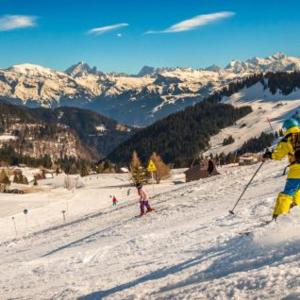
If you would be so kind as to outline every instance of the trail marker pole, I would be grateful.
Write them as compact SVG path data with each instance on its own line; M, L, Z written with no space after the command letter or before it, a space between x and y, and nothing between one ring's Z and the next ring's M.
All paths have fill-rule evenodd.
M151 172L152 182L152 192L154 195L154 172Z
M150 174L151 172L152 182L152 188L154 194L154 172L157 172L157 169L153 161L151 160L150 159L148 163L147 170Z
M28 218L27 217L28 211L29 210L25 209L23 211L25 217L26 231L28 231Z
M16 226L15 217L12 217L12 220L14 227L16 238L17 236L17 227Z
M62 210L63 220L64 224L66 221L66 214L65 216L66 211L64 210Z

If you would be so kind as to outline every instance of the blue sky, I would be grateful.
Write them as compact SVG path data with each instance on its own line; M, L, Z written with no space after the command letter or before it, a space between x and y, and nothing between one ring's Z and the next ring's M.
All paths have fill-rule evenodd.
M0 0L0 67L4 68L16 63L34 63L62 70L79 61L85 61L103 71L113 71L135 73L144 65L159 66L172 66L203 67L213 64L224 65L232 59L245 59L255 56L267 56L279 51L296 56L300 55L300 20L299 16L300 2L296 0L288 0L282 1L272 0L183 0L79 0L75 1L67 0Z

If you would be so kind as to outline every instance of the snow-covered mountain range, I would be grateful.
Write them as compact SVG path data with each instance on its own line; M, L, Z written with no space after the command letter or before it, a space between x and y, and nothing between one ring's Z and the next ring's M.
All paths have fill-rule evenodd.
M214 65L204 69L180 68L155 68L147 66L143 67L137 75L131 75L112 73L103 73L85 63L81 62L68 68L65 72L61 72L40 66L29 64L15 65L7 69L0 69L0 98L15 104L20 104L32 107L44 107L71 106L89 108L114 118L121 122L139 126L150 124L159 119L195 103L200 102L203 98L227 85L231 82L259 72L300 71L300 58L287 56L281 52L266 58L260 58L256 57L245 61L231 61L224 69Z

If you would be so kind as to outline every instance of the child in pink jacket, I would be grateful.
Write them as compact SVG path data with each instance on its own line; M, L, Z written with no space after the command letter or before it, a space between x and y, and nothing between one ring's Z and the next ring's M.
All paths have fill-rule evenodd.
M142 183L141 185L140 183L136 185L138 193L138 194L140 197L139 201L140 203L140 216L144 215L145 211L145 206L147 209L146 213L153 211L149 204L149 197L145 190L143 188Z

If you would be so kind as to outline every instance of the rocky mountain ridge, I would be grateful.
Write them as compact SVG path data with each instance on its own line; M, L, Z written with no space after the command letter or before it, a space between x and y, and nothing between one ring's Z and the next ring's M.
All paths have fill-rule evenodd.
M53 108L63 106L81 107L91 109L113 118L122 123L138 126L146 126L170 114L202 101L207 96L221 89L231 83L257 73L277 72L281 71L288 72L300 70L300 58L288 56L282 53L278 53L266 58L260 58L256 57L245 61L231 61L224 69L214 65L204 69L180 68L161 68L145 67L136 75L131 75L112 73L103 73L83 62L69 68L64 72L29 64L16 65L9 68L0 70L0 98L14 104L25 105L31 107L44 107Z

